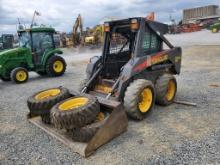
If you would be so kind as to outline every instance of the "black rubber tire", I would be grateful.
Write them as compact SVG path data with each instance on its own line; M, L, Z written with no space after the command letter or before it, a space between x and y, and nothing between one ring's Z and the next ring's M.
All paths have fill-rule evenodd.
M173 75L169 74L165 74L161 76L156 80L155 88L156 96L156 104L164 106L171 105L169 104L173 103L173 101L175 97L177 90L177 84L176 79ZM168 101L166 97L166 95L168 88L168 84L170 80L173 80L175 84L176 87L174 96L172 100Z
M51 122L50 113L46 114L42 114L41 117L43 123L47 124L51 124Z
M68 130L67 132L70 137L75 141L82 142L87 142L91 140L91 139L102 126L105 122L107 119L109 115L110 114L105 114L105 116L104 120L92 123L92 124L87 125L84 127L80 128L76 128L72 130Z
M41 76L46 76L47 75L46 71L38 71L37 74L39 74Z
M211 31L213 32L211 33L218 33L219 31L219 29L215 28L214 27ZM216 31L213 30L216 29Z
M80 95L67 99L55 105L51 110L51 115L52 121L54 124L56 128L60 128L60 129L64 128L68 130L79 128L86 126L88 124L92 123L96 118L96 117L100 111L100 106L98 101L96 97L84 94L80 94ZM59 109L59 106L63 103L69 100L74 98L78 98L79 97L84 97L88 98L88 102L84 105L79 107L63 111Z
M58 88L62 91L56 96L51 97L41 100L39 100L35 99L35 96L40 93L47 90L45 90L41 91L36 93L32 96L29 97L27 101L27 104L30 111L30 115L32 116L39 115L46 115L50 114L50 109L56 104L61 101L70 97L70 94L68 89L61 87ZM50 89L54 89L55 88L50 88Z
M53 56L49 58L46 64L46 71L47 75L52 76L50 77L55 77L63 75L66 69L66 63L64 59L60 56ZM56 72L53 68L54 61L55 62L57 61L61 61L63 64L63 70L60 72Z
M26 69L22 67L18 67L18 68L13 69L10 75L11 80L16 83L19 84L27 82L27 81L29 77L29 75L27 69ZM24 71L25 72L27 77L26 78L24 81L19 81L16 77L17 72L19 72L20 71Z
M154 87L151 81L143 79L137 79L130 83L130 84L127 88L125 92L124 101L124 106L126 110L128 116L136 120L143 120L146 116L153 108L155 100L155 96ZM148 111L143 113L139 109L138 104L140 100L140 98L141 92L146 88L150 88L152 92L153 98L152 97L152 102Z

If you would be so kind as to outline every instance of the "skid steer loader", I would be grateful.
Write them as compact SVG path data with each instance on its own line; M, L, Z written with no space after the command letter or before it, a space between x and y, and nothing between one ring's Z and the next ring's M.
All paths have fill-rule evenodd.
M30 121L50 134L69 146L75 151L85 156L89 156L99 147L120 134L126 131L128 123L127 116L137 120L141 120L145 118L153 108L155 102L161 105L168 105L173 102L177 89L177 83L174 75L180 73L181 61L181 48L172 46L170 42L163 36L168 30L168 26L161 23L148 20L144 18L137 17L127 19L111 21L104 24L104 28L105 34L103 52L101 56L91 58L86 70L87 79L81 84L79 92L71 92L62 87L47 90L36 93L28 99L28 106L30 110ZM36 118L31 117L41 114L43 122ZM65 129L65 133L59 132ZM53 123L49 125L43 123ZM166 50L165 45L168 47Z

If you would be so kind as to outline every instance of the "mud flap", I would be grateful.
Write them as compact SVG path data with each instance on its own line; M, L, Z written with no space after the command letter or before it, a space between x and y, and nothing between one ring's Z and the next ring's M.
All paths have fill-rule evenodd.
M39 116L36 117L28 116L28 120L33 124L43 130L48 134L56 139L70 148L75 152L76 152L85 157L87 157L91 155L101 146L105 144L114 138L118 136L127 130L128 122L128 121L123 105L119 102L111 100L107 100L102 98L98 98L98 99L103 110L105 108L111 111L110 115L106 121L104 122L102 126L88 143L77 142L72 140L71 138L67 136L65 130L59 130L55 128L51 125L44 124L41 120Z

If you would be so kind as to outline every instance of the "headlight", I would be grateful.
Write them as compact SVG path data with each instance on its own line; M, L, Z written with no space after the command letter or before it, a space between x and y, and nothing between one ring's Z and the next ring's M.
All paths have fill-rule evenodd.
M139 27L138 20L136 19L132 19L131 21L130 28L131 26L131 30L137 30Z
M104 26L104 31L106 32L110 32L110 27L109 23L105 23Z

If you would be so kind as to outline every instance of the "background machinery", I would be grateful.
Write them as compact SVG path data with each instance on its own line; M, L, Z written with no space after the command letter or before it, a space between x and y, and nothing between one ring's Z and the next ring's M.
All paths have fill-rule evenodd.
M11 34L2 34L0 38L0 51L6 49L8 49L13 48L14 38L15 37Z
M72 37L73 46L77 46L78 45L83 44L84 40L83 35L83 27L81 15L79 14L73 26L73 30Z
M146 16L146 19L150 21L154 21L155 19L155 14L156 13L152 12Z
M217 23L216 23L210 26L210 31L211 29L212 33L216 33L220 31L220 22L219 22Z
M60 76L65 72L66 66L65 60L60 56L55 55L58 54L62 54L61 50L55 48L55 45L53 35L56 31L52 28L44 27L33 27L29 29L24 29L18 30L19 40L19 47L17 48L7 50L0 52L0 77L3 81L7 81L12 80L17 83L22 83L28 81L28 71L36 71L39 75Z
M101 45L102 43L103 45L104 35L104 25L98 25L93 28L89 28L86 30L85 41L85 45L90 45L90 46L92 45L100 47Z
M82 82L79 92L71 92L67 93L70 95L68 99L64 99L67 94L63 88L55 88L41 91L28 98L28 106L30 110L29 121L41 128L61 141L72 148L75 151L85 156L89 156L99 147L128 129L127 128L128 122L126 115L136 120L143 120L153 108L155 103L162 105L168 105L173 102L177 89L177 83L174 75L180 73L181 63L181 48L173 46L163 35L168 32L168 26L164 24L139 17L125 19L112 21L104 23L105 38L104 36L104 45L102 55L91 58L86 70L87 78ZM36 115L41 115L43 123L38 117L32 117ZM50 121L50 125L44 124L46 121ZM163 44L167 45L168 49L163 48Z

